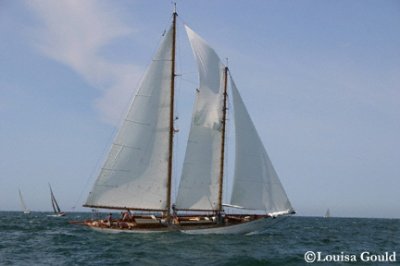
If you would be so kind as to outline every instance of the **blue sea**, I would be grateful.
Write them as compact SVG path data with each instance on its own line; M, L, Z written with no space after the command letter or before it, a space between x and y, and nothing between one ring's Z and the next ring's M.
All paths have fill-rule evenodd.
M47 217L47 213L34 212L28 215L17 212L0 212L0 265L305 265L307 259L319 265L346 265L350 263L357 265L400 265L400 219L327 218L299 217L290 217L276 224L259 234L247 235L207 235L203 236L187 235L178 232L157 234L108 234L96 232L82 226L69 224L69 220L82 220L91 217L89 213L70 213L64 218Z

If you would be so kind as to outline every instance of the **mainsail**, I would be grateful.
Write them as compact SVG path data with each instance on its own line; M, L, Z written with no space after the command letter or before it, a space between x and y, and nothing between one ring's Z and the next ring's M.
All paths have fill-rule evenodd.
M185 26L191 45L197 61L200 80L200 84L192 117L191 127L190 131L176 203L177 209L206 210L215 210L218 206L218 192L219 186L218 182L220 169L221 137L221 130L224 78L224 67L215 51L199 36L192 30L189 27Z
M173 26L165 35L158 51L144 77L128 113L116 137L103 167L86 202L86 206L104 208L120 208L166 210L167 206L168 160L169 156L168 152L170 129L170 103L171 93L170 86L171 78L172 52Z
M293 210L276 172L269 158L262 142L251 119L240 95L231 77L231 85L234 111L235 131L235 161L234 182L231 200L231 204L241 206L247 209L259 210L263 210L268 213L291 212Z

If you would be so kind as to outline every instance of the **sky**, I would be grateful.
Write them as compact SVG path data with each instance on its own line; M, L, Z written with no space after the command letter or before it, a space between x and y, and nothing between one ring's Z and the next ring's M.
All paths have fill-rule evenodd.
M322 1L310 0L295 1L229 0L211 1L177 0L178 19L177 88L177 111L179 132L175 138L176 147L174 176L179 177L197 80L196 67L183 27L185 22L206 40L228 64L233 77L291 202L298 215L322 216L329 207L332 216L353 217L400 218L400 2L387 0ZM140 0L84 0L29 0L2 0L0 7L0 211L21 210L17 193L20 188L29 209L36 211L50 211L51 207L48 183L50 183L62 209L66 211L86 211L82 207L100 169L117 128L139 83L157 48L164 30L171 24L172 1Z

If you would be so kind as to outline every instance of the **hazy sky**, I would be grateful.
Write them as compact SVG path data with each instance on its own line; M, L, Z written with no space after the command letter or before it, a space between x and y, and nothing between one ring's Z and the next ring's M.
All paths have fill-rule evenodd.
M330 207L332 216L371 217L400 217L400 2L395 0L311 1L280 1L244 0L196 1L178 1L178 55L177 102L180 132L176 137L177 149L175 175L179 176L197 79L195 63L181 23L186 23L208 41L222 58L228 57L231 72L289 197L299 215L322 215ZM79 211L91 188L124 111L159 43L162 33L170 25L172 1L153 1L35 0L24 1L2 0L0 7L0 210L19 210L18 188L22 189L28 208L43 211L52 209L47 183L50 182L62 208L68 212L75 206Z

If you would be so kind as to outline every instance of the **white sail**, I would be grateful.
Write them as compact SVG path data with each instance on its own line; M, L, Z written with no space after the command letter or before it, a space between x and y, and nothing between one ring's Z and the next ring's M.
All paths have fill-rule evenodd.
M86 206L142 209L166 209L167 189L168 149L169 140L170 106L171 90L170 86L171 76L173 27L166 33L158 51L143 79L134 100L131 105L126 118L121 126L103 167L86 202Z
M19 189L19 196L21 205L24 213L28 214L29 212L30 214L30 211L27 207L24 201L21 191Z
M178 209L215 210L218 204L218 182L220 167L221 145L221 128L223 96L223 75L224 67L215 51L199 36L188 27L185 26L198 65L200 84L194 109L189 136L176 203Z
M268 213L284 213L292 211L292 207L277 175L269 158L262 142L250 117L236 86L231 77L231 85L233 100L235 128L235 168L233 189L231 199L231 204L241 206L248 209L262 210Z

